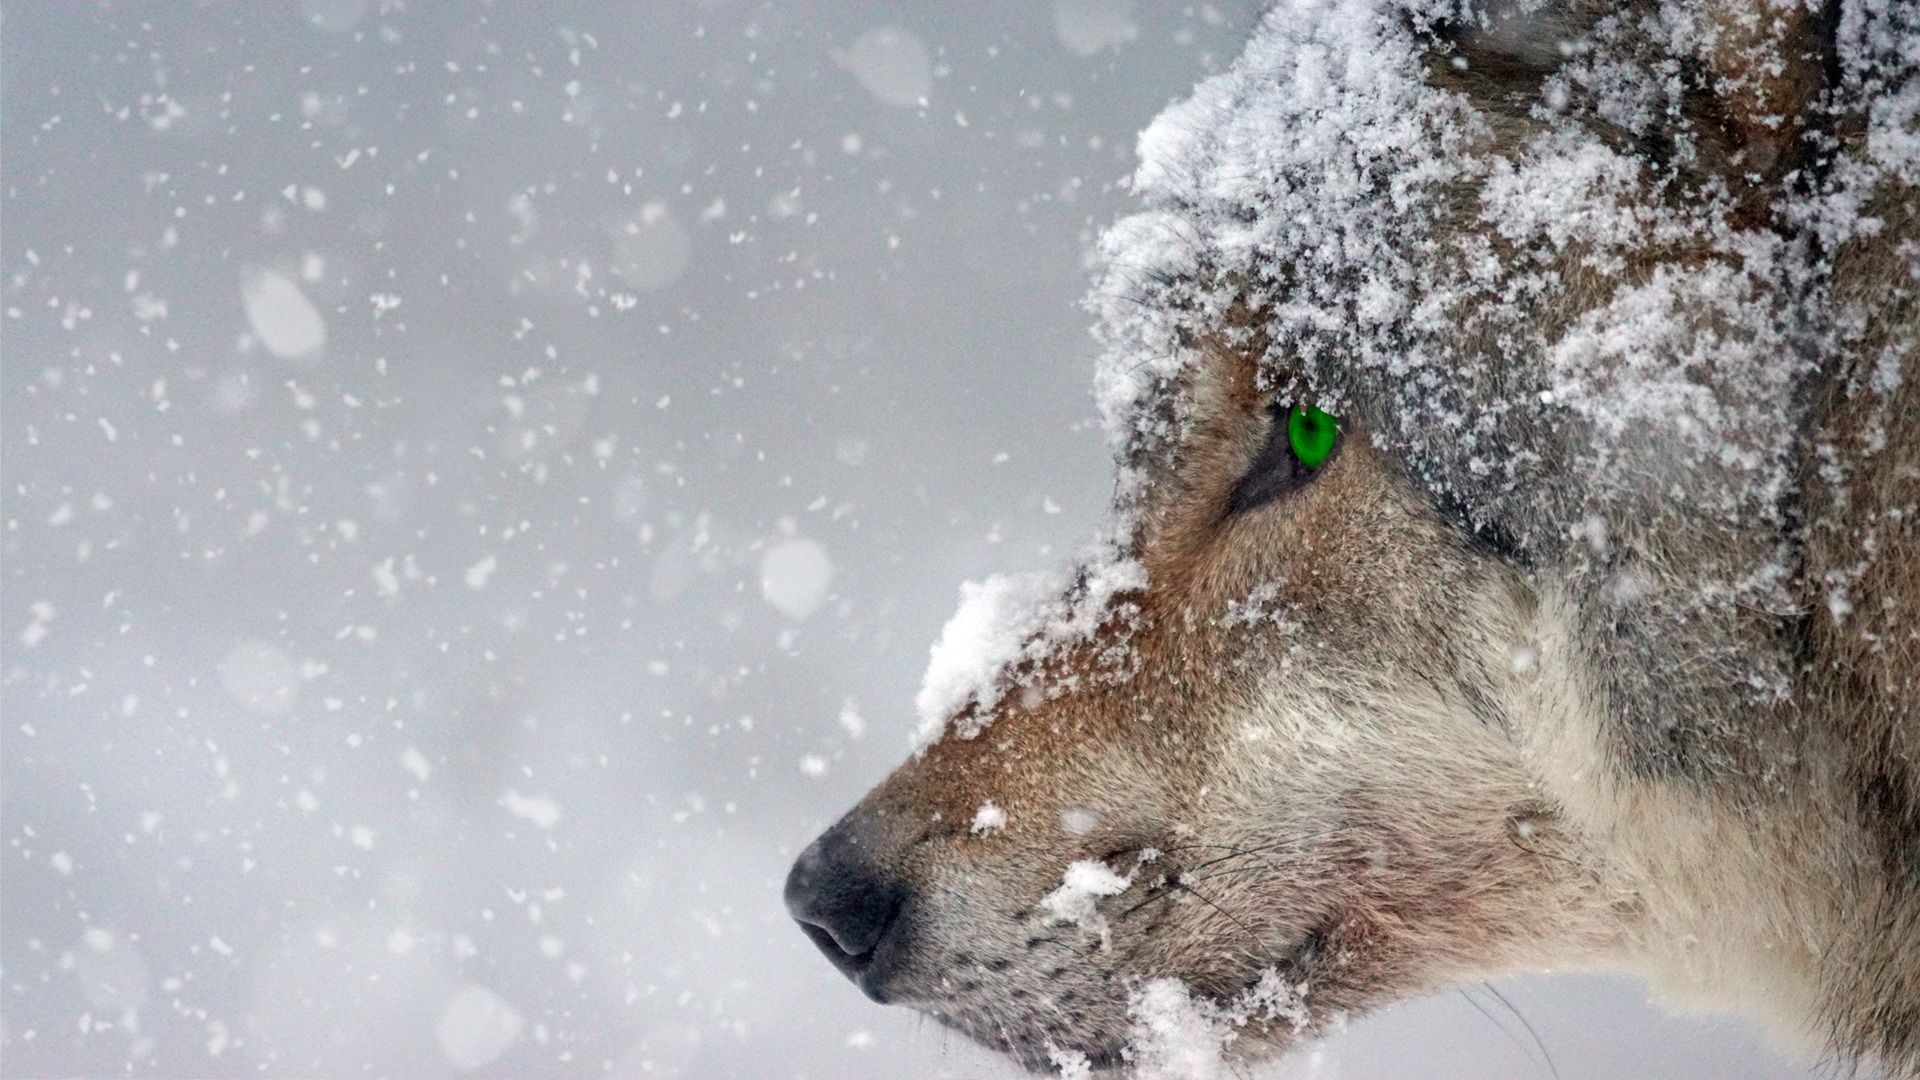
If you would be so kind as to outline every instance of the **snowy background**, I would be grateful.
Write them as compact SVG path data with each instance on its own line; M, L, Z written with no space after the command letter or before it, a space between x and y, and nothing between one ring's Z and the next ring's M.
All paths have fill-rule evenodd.
M1007 1067L906 1011L872 1006L791 926L778 897L790 858L906 753L920 671L964 579L1056 565L1096 529L1111 475L1087 388L1094 349L1080 308L1097 229L1127 209L1134 132L1239 49L1251 6L1085 0L963 5L637 3L490 5L308 0L303 4L7 4L1 40L4 505L0 1064L8 1075L1003 1076ZM1281 1068L1284 1077L1801 1077L1738 1023L1664 1017L1626 981L1563 978L1485 987L1391 1010Z

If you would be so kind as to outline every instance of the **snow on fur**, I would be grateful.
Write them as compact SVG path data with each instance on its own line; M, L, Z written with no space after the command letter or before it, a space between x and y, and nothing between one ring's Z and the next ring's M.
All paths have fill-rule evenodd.
M970 835L983 836L1005 828L1008 819L1005 810L990 801L986 801L978 808L970 825Z
M1099 899L1118 895L1131 887L1138 868L1123 877L1100 860L1088 859L1073 861L1064 871L1061 885L1041 899L1040 906L1047 914L1049 922L1074 924L1098 936L1103 949L1110 947L1111 937L1108 921L1096 910Z
M959 716L953 732L960 738L974 738L983 729L1010 682L1008 669L1022 662L1041 661L1066 644L1087 639L1115 609L1114 602L1121 593L1146 587L1145 567L1110 548L1090 558L1080 570L1077 583L1055 573L995 575L983 581L962 583L960 605L931 650L929 664L915 702L920 721L914 744L925 747L946 733L949 719Z
M1226 1049L1239 1037L1240 1030L1257 1021L1286 1024L1297 1034L1310 1023L1306 985L1291 983L1269 968L1252 988L1224 1002L1194 996L1180 980L1165 978L1150 980L1130 997L1129 1012L1134 1024L1126 1054L1144 1080L1211 1080L1232 1075L1224 1057Z

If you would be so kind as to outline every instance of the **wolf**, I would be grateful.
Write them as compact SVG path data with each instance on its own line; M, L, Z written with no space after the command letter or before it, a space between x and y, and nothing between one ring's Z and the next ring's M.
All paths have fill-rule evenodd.
M914 755L796 859L784 896L802 931L874 1001L909 1005L1038 1071L1191 1074L1275 1055L1365 1009L1524 969L1609 969L1638 975L1668 999L1743 1013L1837 1066L1920 1078L1920 133L1920 5L1911 0L1284 0L1266 12L1239 61L1162 114L1140 137L1139 210L1107 230L1091 306L1105 347L1095 386L1119 472L1109 528L1058 582L1003 578L972 586L933 653Z

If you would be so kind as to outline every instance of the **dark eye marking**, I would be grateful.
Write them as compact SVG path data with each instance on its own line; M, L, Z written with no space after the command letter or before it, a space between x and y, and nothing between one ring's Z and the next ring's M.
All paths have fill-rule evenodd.
M1269 437L1263 449L1229 495L1226 512L1230 515L1243 513L1273 502L1310 483L1323 467L1337 455L1340 443L1338 420L1316 408L1277 401L1269 408L1270 422Z

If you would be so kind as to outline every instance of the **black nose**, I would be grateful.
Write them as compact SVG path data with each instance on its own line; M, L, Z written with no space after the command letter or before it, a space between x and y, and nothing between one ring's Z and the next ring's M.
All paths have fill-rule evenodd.
M784 897L790 913L831 962L874 1000L885 1002L882 978L889 954L897 951L897 927L910 890L880 870L872 847L875 831L851 815L815 841L798 857L785 882Z

